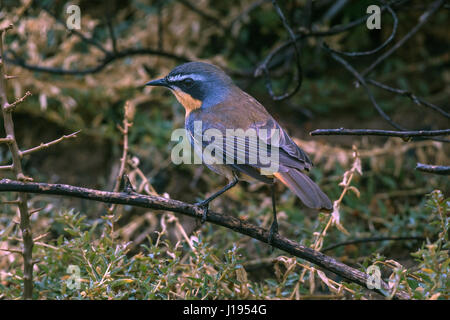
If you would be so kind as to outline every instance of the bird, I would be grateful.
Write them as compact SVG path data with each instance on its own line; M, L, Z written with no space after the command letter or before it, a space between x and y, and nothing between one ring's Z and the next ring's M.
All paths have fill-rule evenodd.
M278 233L278 226L276 208L275 181L279 180L285 185L308 207L329 212L332 208L332 203L328 197L306 173L313 165L309 157L292 139L273 117L269 113L264 106L249 94L239 88L223 70L216 66L208 63L195 61L182 64L175 67L164 78L148 81L145 86L158 86L170 89L178 101L185 108L185 129L192 147L196 144L204 148L208 146L208 141L203 141L202 137L210 128L226 135L228 129L254 130L261 133L263 129L278 130L278 141L271 140L268 134L265 138L258 135L257 145L250 146L249 140L240 140L233 136L215 144L225 150L228 144L233 143L232 152L225 151L225 155L217 153L218 158L227 156L231 158L226 161L214 163L205 163L209 169L227 178L228 184L204 200L194 204L203 209L202 222L206 222L209 203L233 187L240 181L260 181L271 186L273 219L268 236L268 243L272 244L275 237ZM249 161L249 156L253 153L258 154L262 145L271 148L277 155L277 170L273 172L263 172L264 168L260 161ZM195 123L200 121L202 125L200 132L196 132ZM243 152L245 158L238 159L237 152Z

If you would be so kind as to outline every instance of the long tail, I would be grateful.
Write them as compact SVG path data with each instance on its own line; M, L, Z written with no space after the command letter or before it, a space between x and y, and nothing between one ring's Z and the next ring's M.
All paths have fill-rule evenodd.
M311 208L331 210L332 208L332 204L330 200L320 188L306 175L300 171L296 169L291 168L286 172L281 172L275 173L276 178L282 181L290 190L296 194L305 205Z

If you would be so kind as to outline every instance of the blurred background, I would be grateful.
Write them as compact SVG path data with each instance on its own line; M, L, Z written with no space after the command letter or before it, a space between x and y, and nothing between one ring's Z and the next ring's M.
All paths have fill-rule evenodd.
M398 26L392 42L374 54L354 57L343 56L356 70L363 71L418 25L421 17L436 1L389 1L394 17L382 6L381 29L368 30L365 23L366 9L373 1L290 0L278 2L287 22L298 39L302 83L298 91L299 72L289 32L270 1L259 0L224 1L200 0L143 1L70 1L80 8L80 30L69 31L66 26L68 1L3 1L0 14L0 24L13 23L14 27L5 37L5 56L7 73L19 77L9 83L10 102L29 91L33 94L13 113L18 143L23 150L81 129L79 136L23 159L25 173L39 182L62 183L111 191L116 181L123 149L123 134L117 127L123 123L125 103L129 104L129 145L126 169L133 183L139 190L193 203L225 185L225 180L200 165L175 165L170 161L172 131L184 126L184 110L169 91L142 87L147 81L167 74L174 66L187 61L205 61L222 67L240 87L260 101L309 155L316 165L310 175L334 201L341 196L344 173L354 166L354 145L359 152L362 175L355 171L351 183L357 190L345 194L339 208L340 226L328 228L320 248L324 249L348 240L387 237L408 237L397 241L370 241L340 246L323 251L350 265L361 267L376 254L393 259L408 269L418 265L410 255L438 236L439 228L430 222L437 217L426 210L426 195L438 188L447 198L450 184L446 176L422 173L415 170L416 162L441 165L449 165L449 144L443 139L414 139L407 141L397 138L358 136L309 136L312 130L322 128L357 128L395 130L375 109L364 89L350 72L323 48L324 43L335 50L351 52L370 51L382 45L393 33L394 19L398 19ZM130 258L141 253L142 247L160 239L158 232L165 228L163 238L173 245L181 240L184 252L190 251L185 237L203 238L221 262L230 249L244 267L246 280L262 290L260 297L254 291L246 298L340 297L315 277L298 286L302 271L290 271L291 282L283 281L283 269L272 260L283 254L247 237L210 224L200 225L192 219L178 215L176 224L168 213L123 206L115 209L112 238L123 243L133 241L125 254ZM417 103L409 94L397 94L375 86L368 86L379 105L396 123L410 130L448 129L450 81L448 4L442 4L409 40L373 69L369 77L390 87L405 90L441 109L437 110ZM89 225L105 223L106 207L102 204L59 197L32 196L30 206L45 208L33 218L34 232L47 232L46 243L51 244L62 235L71 238L57 222L61 212L77 212L86 217ZM283 186L279 185L277 197L281 235L314 247L330 216L307 209ZM250 185L244 182L213 202L211 208L268 228L271 222L270 190L262 184ZM12 281L21 264L11 255L0 255L0 267L5 291L10 298L21 285ZM0 227L6 229L16 210L4 205L0 214ZM5 165L11 160L8 148L1 146L0 161ZM270 95L261 65L267 68L274 93ZM2 247L20 245L9 238L2 238ZM284 100L272 99L287 92L296 92ZM182 288L172 298L186 298ZM36 255L49 256L48 252L37 251ZM41 292L38 297L56 297ZM217 297L228 298L226 291ZM36 274L44 271L37 265Z

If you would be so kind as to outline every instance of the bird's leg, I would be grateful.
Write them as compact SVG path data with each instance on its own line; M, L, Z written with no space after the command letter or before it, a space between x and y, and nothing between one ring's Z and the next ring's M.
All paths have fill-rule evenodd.
M125 172L122 176L123 187L122 191L128 194L137 194L137 193L131 183L127 174Z
M195 204L195 205L203 208L203 213L201 222L204 223L206 220L207 213L208 211L209 203L216 198L221 195L228 190L235 186L238 182L238 178L235 176L233 177L235 178L224 187L206 199L200 202L196 203Z
M273 240L274 235L278 234L278 225L276 213L276 207L275 188L275 184L272 184L271 189L272 193L273 221L270 228L268 240L268 244L271 245Z

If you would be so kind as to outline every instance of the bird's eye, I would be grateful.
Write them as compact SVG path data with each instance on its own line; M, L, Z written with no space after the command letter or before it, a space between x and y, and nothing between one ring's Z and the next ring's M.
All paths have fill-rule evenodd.
M192 86L194 84L194 80L190 78L187 78L182 81L182 82L184 86L188 88Z

